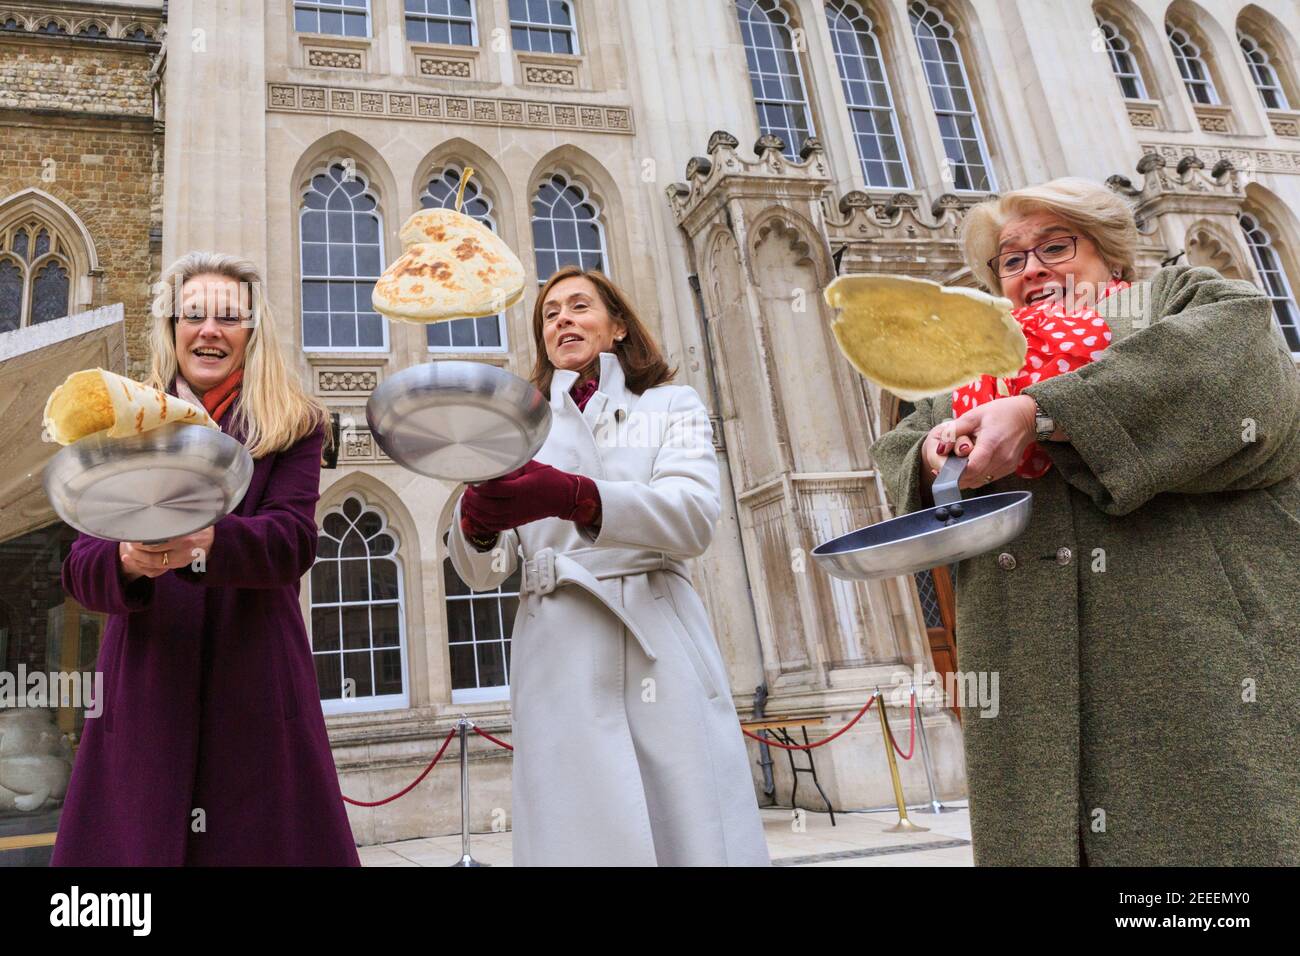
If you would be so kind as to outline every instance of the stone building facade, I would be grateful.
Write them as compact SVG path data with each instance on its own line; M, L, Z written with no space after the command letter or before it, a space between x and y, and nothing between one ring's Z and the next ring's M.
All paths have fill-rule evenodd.
M428 0L283 0L262 4L217 0L169 8L162 262L197 248L236 252L265 265L271 304L304 380L341 418L340 466L322 475L322 557L302 587L343 792L366 801L398 791L420 772L460 713L509 738L508 647L512 594L468 595L445 561L451 486L406 472L386 459L365 426L365 401L382 380L414 363L452 358L488 362L526 376L534 361L527 298L500 318L431 329L383 321L368 310L368 285L398 253L400 224L423 205L446 204L472 166L465 208L503 235L538 282L567 260L603 267L624 288L711 412L724 478L724 511L712 549L692 567L730 671L738 711L822 715L813 739L836 732L872 692L954 664L952 585L945 571L854 586L823 576L807 555L821 539L892 515L867 449L907 408L859 379L834 348L820 291L838 272L903 273L971 285L955 241L965 208L993 193L1071 174L1108 182L1133 202L1143 226L1142 267L1177 258L1267 283L1297 355L1295 285L1300 279L1300 62L1294 2L1120 0L1031 3L1026 0ZM837 807L885 806L892 799L879 724L868 720L816 754L820 782ZM349 811L359 843L457 832L457 771L449 764L395 804ZM476 738L470 755L475 829L510 823L509 755ZM941 796L964 792L960 718L934 702L921 708ZM792 779L784 756L764 768L751 741L759 800L787 802ZM909 801L928 794L919 760L901 767ZM906 702L890 702L890 721L905 735ZM800 804L820 809L817 793L800 786Z
M126 308L130 372L141 375L147 350L146 325L150 283L158 276L162 225L162 3L6 3L0 9L0 254L7 254L9 279L18 274L21 286L0 278L0 328L13 328L119 302ZM39 244L49 258L37 258Z
M163 129L160 96L164 64L164 3L147 1L96 3L0 3L0 419L0 649L0 673L88 672L94 669L102 621L61 591L59 568L76 533L58 520L41 485L42 469L57 447L39 441L43 398L73 370L98 366L141 377L145 366L149 287L158 275L161 250ZM0 704L0 861L40 863L46 859L82 718L78 707L12 709L9 701Z

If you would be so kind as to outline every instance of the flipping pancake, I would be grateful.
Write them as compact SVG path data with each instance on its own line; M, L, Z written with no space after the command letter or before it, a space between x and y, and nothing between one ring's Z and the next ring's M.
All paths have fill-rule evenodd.
M379 279L371 296L375 310L394 319L423 323L494 315L521 299L526 278L522 263L504 241L487 227L467 215L444 207L419 211L406 222L399 233L405 253L390 265Z
M929 280L887 275L838 276L823 292L827 304L841 311L831 322L840 350L862 376L909 402L968 384L982 375L1007 376L1018 374L1024 365L1028 342L1011 314L1012 302L973 289L943 286Z
M188 402L114 373L97 368L74 373L51 393L44 409L43 424L43 440L67 445L91 434L105 431L110 438L128 437L174 422L219 428L206 411Z

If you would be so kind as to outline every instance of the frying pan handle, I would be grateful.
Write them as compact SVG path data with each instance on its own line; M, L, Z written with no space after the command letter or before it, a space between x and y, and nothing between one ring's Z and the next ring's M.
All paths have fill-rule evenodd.
M968 458L951 453L947 458L938 475L932 484L932 495L936 507L954 504L961 500L961 494L958 488L958 482L968 462Z

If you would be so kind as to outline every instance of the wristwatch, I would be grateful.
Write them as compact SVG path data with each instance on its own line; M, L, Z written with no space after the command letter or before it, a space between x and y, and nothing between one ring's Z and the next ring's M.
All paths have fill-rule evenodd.
M1035 438L1038 443L1049 441L1053 433L1057 430L1054 420L1046 415L1035 398Z

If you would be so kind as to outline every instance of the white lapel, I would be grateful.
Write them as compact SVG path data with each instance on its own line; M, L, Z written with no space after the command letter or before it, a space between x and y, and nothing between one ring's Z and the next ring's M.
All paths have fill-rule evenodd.
M570 393L579 376L575 370L556 370L552 375L550 402L554 413L561 414L570 407L587 423L589 430L598 424L607 407L620 418L626 417L635 397L628 391L621 363L613 352L604 352L599 356L600 368L598 388L580 413Z
M618 414L621 419L626 417L629 404L629 396L620 362L612 351L600 354L600 378L597 390L590 398L584 410L579 410L570 393L579 376L577 372L569 370L556 370L552 376L550 401L556 421L569 423L564 429L574 443L572 451L576 457L572 466L592 477L604 477L604 469L600 450L593 431L600 424L607 408L613 410L607 414Z

